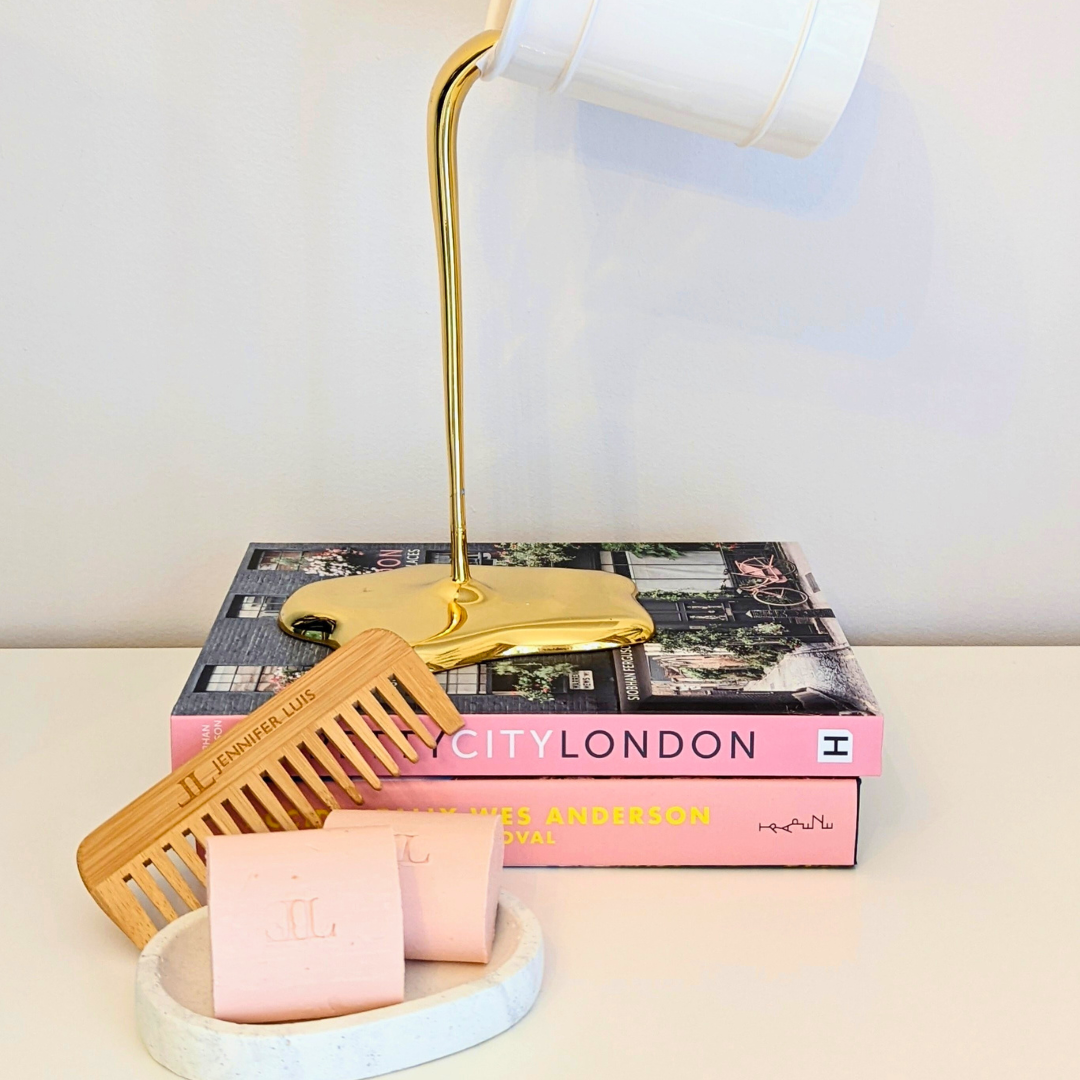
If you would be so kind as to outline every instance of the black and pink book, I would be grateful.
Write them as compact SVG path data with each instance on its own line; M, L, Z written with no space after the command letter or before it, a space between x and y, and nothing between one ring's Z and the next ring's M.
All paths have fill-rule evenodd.
M516 543L471 545L470 556L476 564L575 567L631 577L657 628L648 643L612 651L499 660L449 671L438 676L467 722L461 732L441 737L433 752L418 744L419 763L400 761L404 776L455 778L698 778L753 777L850 778L880 774L883 719L851 648L797 544L758 543ZM228 740L229 728L327 653L325 646L289 637L277 628L276 616L290 593L319 577L382 572L406 565L449 562L447 544L258 544L250 546L171 718L174 768L217 739Z

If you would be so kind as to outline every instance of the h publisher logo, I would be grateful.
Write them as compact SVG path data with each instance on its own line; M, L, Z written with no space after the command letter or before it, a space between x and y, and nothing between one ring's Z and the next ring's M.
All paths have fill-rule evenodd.
M850 731L843 729L818 729L817 759L818 763L851 763L853 759L853 735Z

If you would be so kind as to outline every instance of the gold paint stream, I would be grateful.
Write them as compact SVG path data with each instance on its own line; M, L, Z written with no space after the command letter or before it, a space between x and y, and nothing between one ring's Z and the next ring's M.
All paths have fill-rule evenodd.
M462 311L458 230L457 135L461 103L480 74L479 60L497 41L498 34L488 30L458 48L439 72L430 97L428 115L429 170L439 263L444 384L450 491L451 562L449 578L443 566L432 564L320 581L299 589L284 603L279 623L290 634L339 646L367 628L389 628L413 645L431 669L442 670L504 656L610 649L647 640L654 630L651 618L637 601L634 582L617 574L576 569L493 566L470 571L467 544L464 469Z

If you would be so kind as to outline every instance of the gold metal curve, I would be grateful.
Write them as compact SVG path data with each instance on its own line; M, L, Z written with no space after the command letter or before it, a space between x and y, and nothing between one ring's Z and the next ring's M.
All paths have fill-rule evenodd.
M325 627L327 643L337 647L368 628L391 629L415 647L430 668L441 670L504 656L585 651L614 648L647 640L654 632L651 617L637 601L633 581L612 573L576 569L493 566L469 572L465 507L462 312L458 231L457 134L461 104L480 73L478 59L499 40L496 31L485 31L458 48L441 69L431 93L428 114L429 171L440 274L445 415L450 485L451 574L438 565L414 566L375 574L327 579L301 588L283 603L279 623L287 633L308 638L312 624Z
M466 583L470 577L467 549L464 479L464 423L462 313L458 227L457 141L459 114L466 95L480 74L478 59L498 42L498 33L489 29L460 46L444 64L435 81L428 105L428 150L429 176L439 264L445 411L450 485L451 574L453 582Z

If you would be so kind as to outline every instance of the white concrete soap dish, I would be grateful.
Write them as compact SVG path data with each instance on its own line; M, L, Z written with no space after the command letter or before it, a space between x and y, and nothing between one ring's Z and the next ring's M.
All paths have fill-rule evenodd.
M138 963L136 982L136 1015L139 1032L151 1056L175 1074L194 1080L362 1080L429 1061L480 1043L508 1029L529 1011L539 992L543 970L543 942L538 920L520 900L505 891L501 892L492 960L486 965L408 961L404 1003L335 1018L276 1024L237 1024L212 1018L208 922L206 908L193 911L162 929L143 950Z

